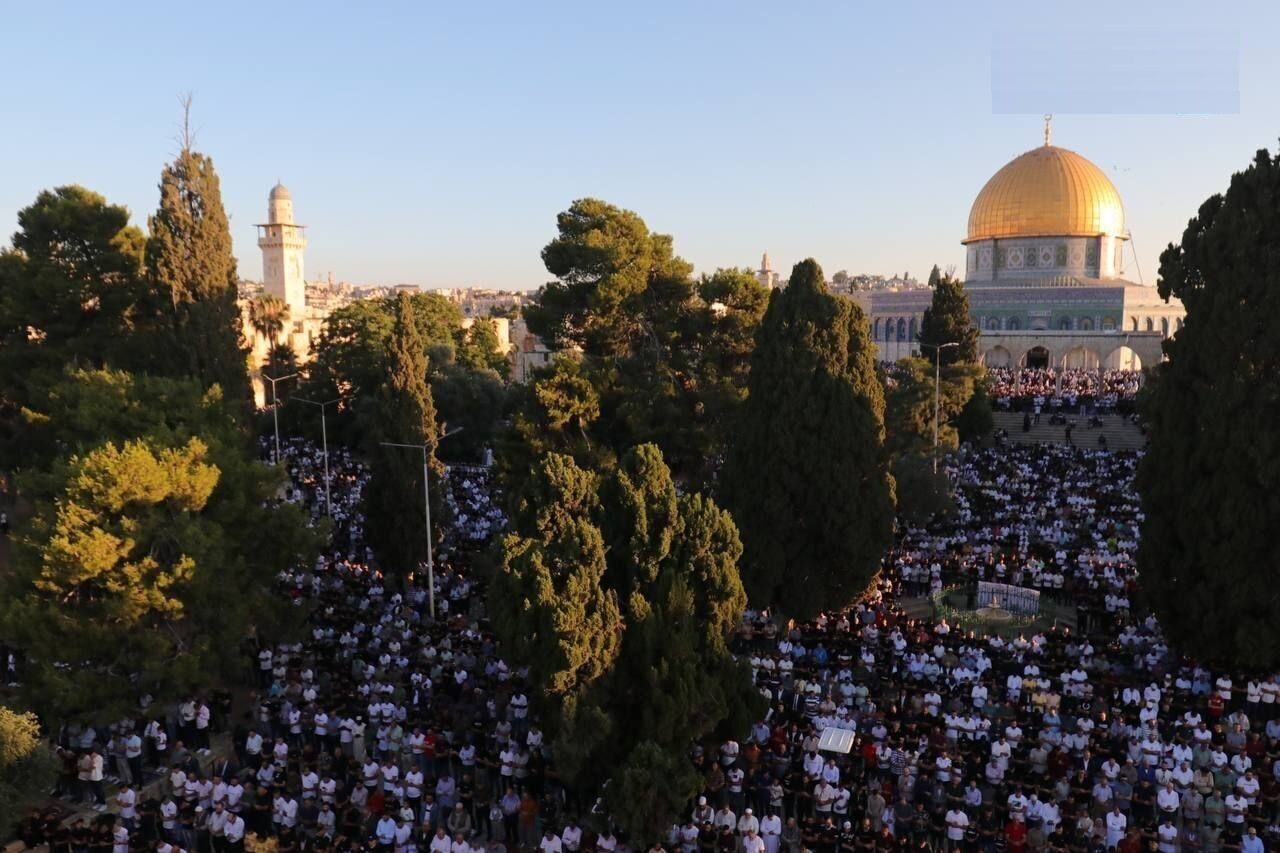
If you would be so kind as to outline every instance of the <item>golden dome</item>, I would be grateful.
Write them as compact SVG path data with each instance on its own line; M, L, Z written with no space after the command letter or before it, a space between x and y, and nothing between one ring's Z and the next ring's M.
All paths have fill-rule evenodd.
M1117 190L1100 168L1074 152L1046 144L1020 155L1000 169L982 188L971 209L965 243L993 238L1032 236L1093 236L1104 234L1124 236L1123 204Z

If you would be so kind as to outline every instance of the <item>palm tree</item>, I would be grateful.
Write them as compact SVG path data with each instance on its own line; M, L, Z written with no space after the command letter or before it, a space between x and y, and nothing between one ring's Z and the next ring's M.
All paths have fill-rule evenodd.
M289 306L279 297L269 294L263 294L252 301L249 306L249 320L256 333L273 345L277 342L289 318Z

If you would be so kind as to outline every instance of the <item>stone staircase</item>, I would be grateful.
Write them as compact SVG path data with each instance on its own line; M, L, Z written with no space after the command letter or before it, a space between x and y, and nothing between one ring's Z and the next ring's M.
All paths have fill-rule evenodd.
M1097 449L1099 435L1105 435L1108 450L1138 450L1145 446L1146 440L1138 427L1123 416L1113 414L1102 416L1103 426L1099 428L1088 428L1089 417L1082 415L1067 415L1068 420L1076 423L1072 435L1073 443L1080 448ZM1065 443L1065 426L1049 424L1049 414L1043 414L1039 424L1033 424L1029 432L1022 432L1023 412L994 412L994 428L1007 430L1009 443L1049 443L1060 444Z

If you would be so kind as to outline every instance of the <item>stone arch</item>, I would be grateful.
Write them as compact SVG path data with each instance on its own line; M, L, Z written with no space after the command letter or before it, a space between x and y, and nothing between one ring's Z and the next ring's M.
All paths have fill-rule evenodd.
M1100 359L1098 353L1089 347L1079 345L1070 349L1062 355L1061 364L1062 369L1076 369L1097 370L1100 364Z
M1135 316L1131 316L1130 320L1131 322L1131 331L1139 331L1139 319Z
M987 329L990 331L999 331L1001 328L1000 318L996 317L990 317L987 321Z
M1080 317L1078 328L1083 331L1092 331L1094 327L1094 322L1092 317Z
M1110 317L1103 317L1101 325L1101 329L1104 331L1116 331L1116 322L1114 318Z
M1000 368L1013 366L1013 358L1011 352L1005 347L1001 345L996 345L986 350L983 356L983 363L988 367Z
M1162 317L1160 322L1162 338L1168 338L1170 333L1170 325L1168 317Z
M1110 352L1103 361L1102 365L1105 369L1132 370L1141 370L1143 366L1142 359L1133 349L1126 345L1121 345Z
M874 321L873 332L873 340L881 340L882 330L882 319L877 317Z
M1072 323L1069 317L1064 316L1060 318L1058 325L1059 330L1063 331L1067 331L1071 330Z
M918 336L917 323L917 318L913 316L909 319L908 336L908 341L916 341Z
M907 324L906 319L900 317L897 321L897 339L901 341L908 340L907 333Z
M1005 326L1006 330L1016 331L1020 329L1020 324L1018 318L1010 316L1007 320Z
M1040 345L1029 348L1020 359L1020 366L1031 368L1046 368L1052 365L1053 362L1051 354L1047 347Z
M1155 330L1155 326L1153 317L1149 316L1145 319L1146 331L1151 332Z

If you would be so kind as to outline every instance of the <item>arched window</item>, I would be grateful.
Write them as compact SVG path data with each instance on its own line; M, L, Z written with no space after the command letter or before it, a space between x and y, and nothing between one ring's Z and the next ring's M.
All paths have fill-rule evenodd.
M991 331L998 331L1001 327L999 318L995 317L990 317L987 322L987 328Z
M1071 329L1071 321L1069 317L1062 317L1059 321L1059 330L1067 331Z
M917 340L917 319L913 317L909 320L908 340L913 341Z
M1102 325L1101 327L1103 331L1115 331L1115 320L1110 317L1104 317L1102 321Z
M1152 317L1148 316L1146 319L1146 331L1150 332L1154 330L1154 321Z
M897 340L908 340L907 335L907 324L905 318L899 318L897 322Z
M1019 321L1017 317L1009 317L1006 323L1006 330L1016 331L1019 330L1020 326Z
M1131 316L1131 331L1135 332L1139 330L1139 319L1135 316Z
M885 320L884 341L893 341L893 334L895 326L893 318L886 318Z
M1093 331L1093 319L1088 317L1080 318L1079 325L1079 329L1085 331Z
M1169 337L1170 326L1169 325L1169 320L1166 316L1165 318L1161 318L1161 329L1162 337L1167 338Z
M882 333L882 321L880 318L876 318L874 322L873 331L873 340L880 340Z

